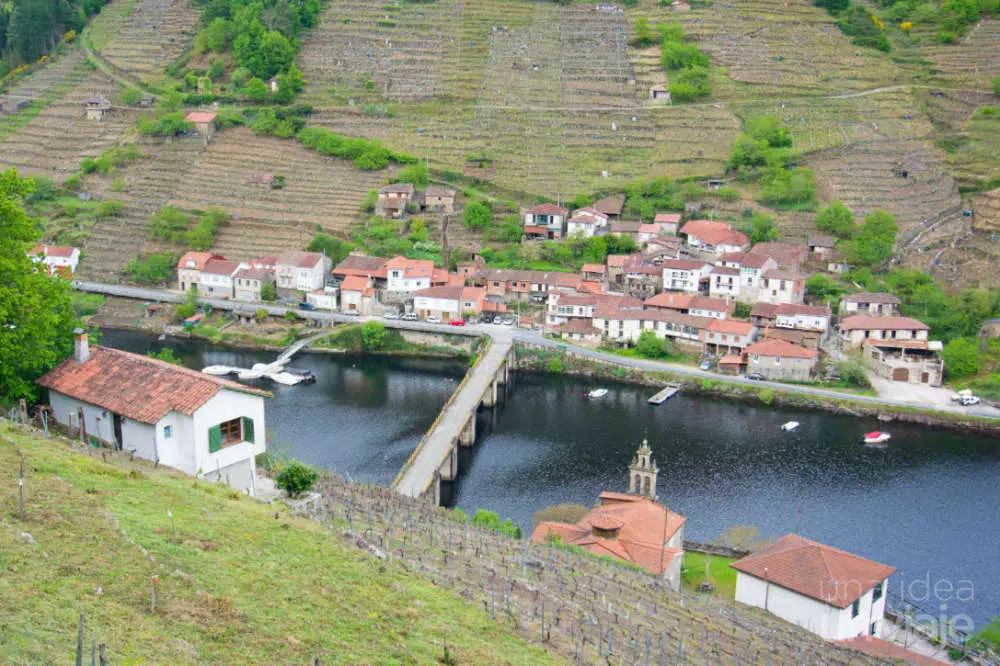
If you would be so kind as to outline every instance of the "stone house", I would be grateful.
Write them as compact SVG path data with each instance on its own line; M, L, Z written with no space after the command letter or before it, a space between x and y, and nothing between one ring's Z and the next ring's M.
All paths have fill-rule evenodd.
M201 273L208 261L214 259L225 259L220 255L209 252L205 252L189 251L182 256L177 264L178 288L181 292L185 292L194 287L199 287L201 280Z
M38 380L39 385L47 389L55 420L60 424L85 431L87 439L106 443L142 458L203 478L223 482L240 491L255 496L255 456L264 452L266 431L264 398L270 395L266 392L141 355L99 346L90 347L86 333L77 328L74 355Z
M602 332L593 326L592 319L582 318L574 318L561 325L558 329L558 333L560 338L581 344L587 346L596 346L600 344L602 337Z
M605 216L610 220L615 220L620 218L622 214L625 202L625 194L619 194L613 196L600 199L594 202L593 208Z
M110 101L103 96L94 96L84 99L85 114L88 120L102 121L105 114L111 110L112 106Z
M924 323L910 317L877 317L859 314L847 317L841 321L839 326L843 347L847 349L860 347L865 341L885 341L890 340L898 341L923 340L928 340L929 327Z
M273 271L256 268L245 267L237 270L233 277L234 285L234 294L235 300L246 302L258 302L262 300L261 293L264 285L275 285L275 276Z
M740 269L734 267L724 266L713 266L709 274L709 295L714 298L720 298L730 300L738 299L740 295Z
M607 274L607 269L605 265L601 264L584 264L581 269L581 276L584 281L600 283L604 282Z
M769 269L764 271L759 282L760 286L757 292L757 299L762 302L777 304L789 303L800 304L804 302L805 286L805 278L794 270L778 268L779 269Z
M943 379L944 362L940 355L943 348L941 341L915 340L865 340L862 346L863 357L867 365L876 375L892 381L941 386Z
M203 140L206 143L210 141L216 131L216 125L217 113L213 112L199 111L192 111L185 116L185 121L193 123L196 132Z
M747 373L760 373L765 379L778 380L809 381L818 359L818 352L783 340L767 339L750 345L746 350L747 358Z
M836 240L833 236L827 235L811 235L808 240L807 246L810 254L818 261L823 261L828 259L836 253Z
M877 636L883 633L884 615L889 578L895 568L789 533L775 542L730 565L737 570L736 602L760 608L828 640L840 640L863 635Z
M375 207L375 214L381 217L400 218L405 215L407 207L413 200L415 191L412 183L399 183L386 186L379 189Z
M662 268L645 262L641 262L626 267L624 273L624 294L630 297L641 299L648 298L662 291L663 284L662 279L663 273Z
M444 186L431 184L433 185L428 185L424 193L424 201L423 206L425 210L436 213L451 214L455 212L455 201L457 193L454 189Z
M839 312L841 318L856 314L865 314L877 317L891 317L899 314L900 299L893 294L885 293L873 293L866 292L846 295L841 298Z
M669 235L676 235L680 224L681 217L681 213L658 213L655 214L653 223L659 227L661 233Z
M769 257L774 260L779 268L792 269L799 269L808 257L808 247L777 242L763 242L755 245L748 251L747 255Z

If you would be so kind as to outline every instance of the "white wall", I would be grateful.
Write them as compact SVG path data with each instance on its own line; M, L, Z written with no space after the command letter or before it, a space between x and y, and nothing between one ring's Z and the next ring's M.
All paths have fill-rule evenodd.
M427 314L441 317L448 316L453 319L459 318L460 312L459 300L454 299L440 298L421 296L415 296L413 307L415 312L420 313L426 312Z
M64 425L73 424L75 437L79 423L76 416L78 407L82 407L84 411L85 428L88 435L88 442L91 435L104 442L109 443L113 442L113 419L110 411L105 415L102 408L80 401L50 389L50 402L57 422Z
M246 460L252 465L254 456L265 451L266 428L264 398L235 391L223 389L196 411L193 420L193 438L196 468L189 472L210 478L219 471ZM255 443L246 442L227 446L214 453L209 453L208 429L226 421L241 417L248 417L254 421Z

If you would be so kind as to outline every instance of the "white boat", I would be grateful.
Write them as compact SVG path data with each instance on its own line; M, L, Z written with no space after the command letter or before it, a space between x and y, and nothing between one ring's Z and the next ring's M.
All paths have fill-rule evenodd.
M865 434L863 437L863 443L868 446L883 446L891 437L890 433L878 431L873 431Z
M207 374L215 376L223 376L231 374L238 370L230 366L218 365L212 365L204 368L201 372Z
M236 374L240 380L249 380L258 379L264 376L264 373L257 370L249 369L242 369Z
M598 388L587 393L587 398L601 398L608 394L608 390L604 388Z
M298 384L304 381L304 377L290 373L282 372L265 375L270 379L280 384L289 385L289 386Z
M796 421L790 421L781 425L781 430L788 432L797 429L800 424Z

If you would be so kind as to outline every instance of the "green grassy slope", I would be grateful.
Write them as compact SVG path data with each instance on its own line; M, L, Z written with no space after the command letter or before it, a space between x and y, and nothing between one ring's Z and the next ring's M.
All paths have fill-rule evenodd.
M544 664L558 661L541 649L527 645L471 605L419 578L361 553L315 523L290 516L284 508L261 504L216 485L140 463L88 457L57 438L50 440L16 431L0 422L0 626L0 663L72 663L79 613L85 613L87 653L92 639L107 644L110 663L306 664L315 654L325 663L378 664L438 663L445 639L451 656L459 664ZM25 518L19 516L17 492L18 450L26 461ZM156 613L150 611L151 576L158 575Z

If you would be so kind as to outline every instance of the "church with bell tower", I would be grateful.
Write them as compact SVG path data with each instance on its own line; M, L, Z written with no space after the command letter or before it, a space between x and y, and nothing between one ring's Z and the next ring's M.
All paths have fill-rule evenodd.
M656 486L658 471L658 467L652 456L652 451L645 438L634 456L629 467L629 476L630 480L628 493L641 496L648 497L654 501L657 499Z

